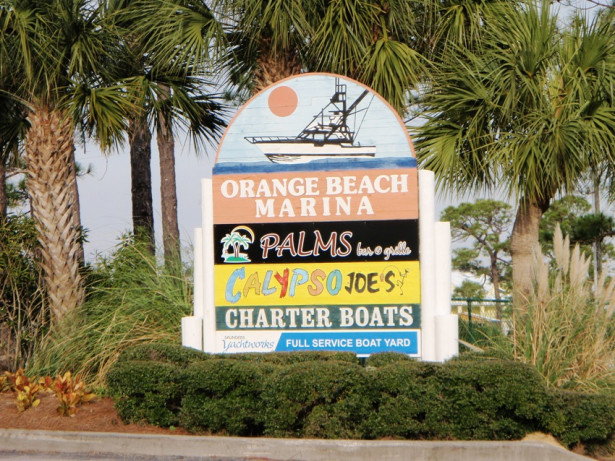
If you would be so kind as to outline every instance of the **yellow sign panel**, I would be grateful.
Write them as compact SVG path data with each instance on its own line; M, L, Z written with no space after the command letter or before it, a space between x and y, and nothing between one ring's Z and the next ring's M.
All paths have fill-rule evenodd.
M217 306L251 306L258 305L281 306L295 306L332 304L420 304L420 277L418 261L403 261L389 262L376 262L333 263L315 264L280 264L236 265L228 264L216 265L215 293Z

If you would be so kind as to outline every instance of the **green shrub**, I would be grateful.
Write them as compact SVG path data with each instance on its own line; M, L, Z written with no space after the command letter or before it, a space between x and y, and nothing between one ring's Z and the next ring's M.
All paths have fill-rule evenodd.
M600 394L585 394L562 390L552 390L550 394L552 407L546 424L547 430L560 440L563 444L570 448L582 443L590 452L597 446L604 445L611 441L615 433L615 396Z
M318 360L323 361L339 361L353 363L358 363L356 355L350 352L316 351L281 352L265 353L223 354L212 355L192 349L184 347L176 343L148 342L128 347L120 354L117 360L122 362L136 360L148 360L172 363L181 366L214 358L262 363L274 365L285 365Z
M441 364L409 360L395 354L383 354L374 357L375 363L383 366L364 368L355 363L322 359L306 361L321 354L254 354L213 356L169 344L149 344L127 348L107 376L108 391L115 398L119 415L126 422L146 422L163 426L179 424L193 431L245 436L311 437L316 438L373 438L489 440L518 439L530 432L539 431L550 432L570 448L581 444L591 450L607 447L615 432L615 395L596 395L547 390L544 379L531 365L489 357L484 354L472 354Z
M450 428L450 436L465 440L488 440L517 439L540 428L543 420L548 401L544 380L533 367L516 362L497 360L487 360L479 361L468 360L448 363L437 370L437 377L441 384L441 395L443 400L441 419L444 426Z
M261 354L263 353L252 353L220 355L222 357L234 360L238 360L267 363L279 365L285 365L304 362L317 361L333 361L346 362L356 364L358 360L355 354L351 352L323 351L297 351L295 352L276 352Z
M192 431L209 431L218 433L223 432L231 435L248 436L263 435L263 405L261 397L266 376L272 371L273 365L236 360L214 359L189 365L185 372L185 383L186 392L183 398L180 420L181 425Z
M185 391L184 382L180 367L169 363L138 361L115 363L107 375L106 383L109 394L114 398L116 408L120 417L124 422L147 423L160 426L178 425L181 398Z
M483 440L516 439L540 428L548 400L543 380L533 368L522 364L499 360L469 358L464 360L452 361L443 365L421 362L399 362L377 369L370 375L379 396L377 406L365 424L365 436L372 438L392 437L412 439L444 439Z
M400 361L375 369L369 376L378 397L376 406L367 419L363 428L364 437L375 438L391 437L409 439L437 438L442 435L446 436L451 432L440 419L445 403L441 397L443 383L437 379L437 371L442 365L424 362L406 361Z
M334 438L358 438L361 434L361 426L373 405L375 397L369 385L366 371L358 365L346 362L334 362L313 361L293 364L285 367L280 367L269 376L263 396L265 408L265 434L275 436Z
M151 361L169 363L183 367L193 363L209 359L211 356L200 351L183 346L175 343L166 343L155 342L151 343L144 343L126 348L119 356L117 362L142 361Z
M394 363L411 361L415 360L405 354L393 352L383 352L370 355L365 361L365 366L378 367L382 367Z

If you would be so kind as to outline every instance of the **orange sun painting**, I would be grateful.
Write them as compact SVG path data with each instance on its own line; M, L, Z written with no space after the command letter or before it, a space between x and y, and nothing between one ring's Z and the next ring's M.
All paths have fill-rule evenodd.
M287 86L280 86L271 91L268 100L269 107L272 113L280 117L286 117L292 114L296 110L298 102L298 97L295 91L291 88Z

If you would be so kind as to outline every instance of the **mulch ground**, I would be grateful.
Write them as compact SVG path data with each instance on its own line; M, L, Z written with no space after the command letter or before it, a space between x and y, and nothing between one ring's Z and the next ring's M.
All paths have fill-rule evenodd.
M30 408L22 412L17 411L15 396L12 392L0 393L0 428L8 428L42 430L79 431L128 433L170 434L171 435L190 435L185 429L180 428L170 429L147 425L135 424L124 424L118 416L111 398L98 398L93 401L79 406L76 414L72 416L60 416L57 411L59 402L55 395L45 392L39 393L40 403L37 407Z

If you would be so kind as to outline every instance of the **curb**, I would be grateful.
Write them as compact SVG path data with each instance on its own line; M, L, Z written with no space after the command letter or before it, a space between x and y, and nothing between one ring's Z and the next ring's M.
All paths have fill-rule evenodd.
M14 429L2 429L0 433L0 446L2 451L9 452L82 454L95 455L110 455L116 457L145 456L177 458L188 457L195 459L222 458L277 461L302 461L369 460L398 461L407 460L504 461L540 460L545 461L579 461L591 459L570 452L560 447L541 442L527 441L473 441L373 441L255 438L137 434L85 432L41 431Z

